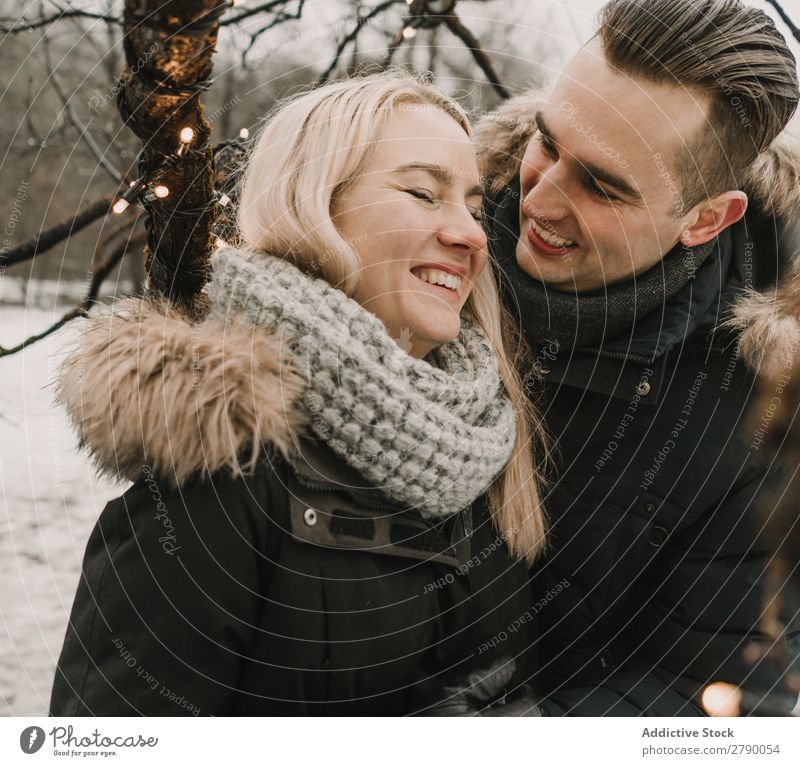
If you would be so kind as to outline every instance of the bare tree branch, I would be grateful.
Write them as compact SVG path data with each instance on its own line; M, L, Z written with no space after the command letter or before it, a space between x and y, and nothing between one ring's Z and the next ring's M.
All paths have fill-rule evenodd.
M109 195L92 203L89 207L67 220L54 226L10 251L0 254L0 268L4 268L27 260L44 252L92 223L110 212L113 201L113 197Z
M784 22L789 28L791 32L797 41L800 42L800 29L792 20L782 6L777 0L766 0L776 11Z
M384 11L394 5L405 1L403 0L385 0L373 8L364 16L358 18L354 27L340 42L332 60L326 69L319 77L316 82L317 85L323 84L329 79L346 48L358 35L361 31L364 25Z
M103 21L110 25L124 26L124 19L108 13L101 13L75 9L66 9L59 12L36 20L14 19L8 18L0 20L0 33L11 34L43 28L63 20L71 18L83 18ZM235 15L221 21L220 26L226 26L235 25L253 16L285 7L291 4L292 0L271 0L252 8L244 9ZM293 18L290 14L287 18Z
M475 61L483 71L497 94L503 99L508 99L511 93L501 84L499 76L491 61L478 40L463 24L455 13L451 13L444 16L444 23L464 44L470 51Z
M74 9L70 9L56 14L33 21L5 19L0 22L0 33L7 34L14 34L25 31L33 30L48 26L56 22L69 18L86 18L100 20L110 24L122 25L122 19L104 14ZM10 27L5 25L10 23Z
M242 54L241 61L243 67L247 67L246 58L249 53L254 46L260 36L277 26L289 20L297 20L301 18L305 2L305 0L299 0L295 13L291 14L280 12L269 22L254 33L249 33L250 39L248 44Z
M242 11L220 21L220 26L228 26L237 24L246 19L264 12L269 12L279 7L283 10L282 6L286 6L290 4L290 0L270 0L270 2L263 3L252 8L244 9Z
M61 100L69 119L100 165L118 185L126 181L123 175L113 164L94 140L88 129L82 122L75 111L70 98L66 93L59 82L51 63L49 46L45 45L44 52L49 80Z
M7 348L0 346L0 357L8 356L18 352L38 341L52 334L72 320L80 316L86 316L92 305L96 303L100 288L105 280L129 250L143 247L146 242L146 232L142 231L119 244L108 256L94 264L91 282L85 298L62 316L59 320L42 332L27 338L15 346Z

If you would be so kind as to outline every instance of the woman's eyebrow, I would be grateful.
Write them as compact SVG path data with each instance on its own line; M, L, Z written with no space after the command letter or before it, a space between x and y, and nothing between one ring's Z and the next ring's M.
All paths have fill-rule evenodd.
M409 171L420 170L429 174L437 181L448 187L452 187L455 182L455 176L451 170L442 166L433 163L413 162L398 166L393 172L401 173ZM469 189L466 196L485 196L484 189L479 183Z

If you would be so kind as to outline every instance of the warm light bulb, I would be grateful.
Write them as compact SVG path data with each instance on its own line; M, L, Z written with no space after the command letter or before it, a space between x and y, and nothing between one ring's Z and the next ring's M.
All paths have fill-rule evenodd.
M416 35L416 30L412 27L407 27L403 29L402 35L405 40L413 39Z
M163 185L157 185L153 190L154 195L158 198L166 198L169 194L169 190L167 186Z
M128 208L130 203L124 198L121 198L115 202L112 208L113 213L117 214L121 214Z
M246 128L242 128L239 133L239 137L243 139L248 139L249 137L249 130Z
M742 691L737 687L726 683L718 682L707 686L702 695L702 706L711 717L722 717L739 716L742 698Z
M179 134L180 141L183 143L190 143L193 139L195 134L193 129L190 127L184 127Z
M222 207L226 207L230 202L231 201L229 196L228 195L223 193L220 197L219 199L219 203Z

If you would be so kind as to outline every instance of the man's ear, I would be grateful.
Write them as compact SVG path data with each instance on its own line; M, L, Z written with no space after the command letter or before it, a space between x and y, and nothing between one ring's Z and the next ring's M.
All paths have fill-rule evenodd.
M704 244L712 239L724 230L738 221L744 216L748 205L748 196L742 191L728 191L698 205L692 213L690 220L694 219L693 223L687 225L681 236L681 242L688 247Z

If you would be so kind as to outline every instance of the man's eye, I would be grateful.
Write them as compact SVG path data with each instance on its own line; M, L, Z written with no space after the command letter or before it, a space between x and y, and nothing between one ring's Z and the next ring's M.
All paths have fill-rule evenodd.
M429 202L433 202L434 198L432 194L426 190L414 188L409 188L404 191L419 199L424 200Z
M586 183L588 191L591 195L603 200L611 202L618 201L618 197L606 191L598 185L594 179L588 178Z
M557 160L559 155L556 146L546 137L541 133L537 133L537 139L544 153L552 159Z

